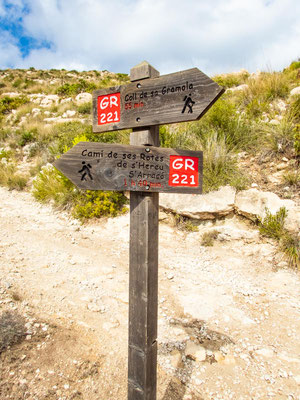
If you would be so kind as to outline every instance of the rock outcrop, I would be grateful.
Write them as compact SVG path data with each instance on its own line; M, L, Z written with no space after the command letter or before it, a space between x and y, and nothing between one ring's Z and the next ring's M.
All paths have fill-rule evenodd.
M273 214L277 213L281 207L285 207L287 211L287 217L285 221L285 228L291 231L300 232L300 207L296 206L295 202L291 200L280 199L277 195L271 192L263 192L254 188L236 193L235 189L229 186L225 186L216 191L202 195L192 194L186 194L160 193L160 207L166 211L170 211L180 215L199 220L213 220L221 218L234 212L245 217L250 220L255 221L259 218L263 219L266 215L267 208Z
M236 193L235 189L229 186L225 186L216 191L202 195L192 194L185 194L163 193L160 194L160 206L166 211L171 211L184 216L201 220L213 220L228 215L234 211L234 202Z

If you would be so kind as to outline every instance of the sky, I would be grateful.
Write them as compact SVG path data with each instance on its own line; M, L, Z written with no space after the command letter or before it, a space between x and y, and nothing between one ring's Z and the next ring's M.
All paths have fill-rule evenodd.
M13 68L59 69L64 68L68 70L108 70L114 72L129 73L132 67L145 60L155 67L162 74L171 73L190 68L197 67L208 75L238 71L243 68L253 73L258 70L269 71L281 70L300 57L300 0L294 0L0 0L0 69Z

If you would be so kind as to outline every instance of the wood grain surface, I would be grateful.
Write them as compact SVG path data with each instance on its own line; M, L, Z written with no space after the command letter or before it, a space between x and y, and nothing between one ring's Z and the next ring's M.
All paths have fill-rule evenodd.
M54 162L54 166L58 169L74 183L78 188L89 190L107 190L153 192L194 193L202 193L202 177L203 167L202 152L172 149L160 148L152 146L135 146L86 142L80 142L66 153L59 159ZM180 175L172 178L175 182L170 181L170 156L180 156L183 161L178 161L177 165L184 164L185 157L196 158L198 161L197 170L194 178L189 177L190 167L188 169L186 178L182 177L186 174L173 169L173 175ZM187 186L193 182L198 183L197 186ZM178 186L170 186L173 184Z
M186 70L150 79L142 79L123 86L118 86L105 89L97 90L93 92L93 132L101 132L131 128L135 128L155 125L197 120L202 117L205 113L223 93L224 89L197 68ZM101 110L98 109L98 100L101 96L120 93L120 120L116 122L101 124Z

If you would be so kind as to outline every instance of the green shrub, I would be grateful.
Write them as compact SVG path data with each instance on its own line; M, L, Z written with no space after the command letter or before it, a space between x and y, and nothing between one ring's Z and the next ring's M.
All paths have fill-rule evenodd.
M239 190L245 189L248 183L248 179L238 168L236 159L228 149L225 142L224 138L219 138L216 134L205 141L202 149L204 157L203 174L203 191L208 192L213 190L217 190L220 186L230 185Z
M81 220L85 220L91 218L99 218L105 216L115 216L119 214L123 210L124 210L123 206L127 201L126 197L120 192L102 191L91 191L87 190L79 196L73 209L72 213L74 217Z
M0 126L0 141L5 141L5 138L6 140L9 136L11 132L10 129L5 128L1 128Z
M195 149L196 145L197 137L187 129L183 129L179 126L176 128L171 130L168 126L164 125L159 127L160 142L160 146L162 147L178 149Z
M71 148L75 138L81 136L85 136L87 141L108 143L112 143L129 144L129 130L116 131L110 132L106 132L102 134L97 134L93 133L91 125L85 125L78 121L69 122L60 124L53 125L51 132L45 139L45 143L49 145L49 150L52 155L56 157L64 153L66 148Z
M123 83L128 83L130 82L130 78L129 78L128 74L122 73L117 73L116 76L118 81L122 82Z
M79 105L77 109L80 114L91 114L92 112L92 106L91 102L89 102Z
M266 102L264 102L256 98L254 98L246 105L246 109L245 110L249 118L260 118L265 111L266 114L269 110L269 104Z
M300 185L300 171L298 170L294 170L296 171L290 171L286 172L283 176L283 181L284 179L285 184L287 184L291 186L295 186Z
M73 183L55 168L54 168L52 164L47 164L41 168L41 172L34 178L33 183L33 189L32 193L34 197L38 200L42 202L46 202L53 201L56 207L63 207L70 208L72 205L72 200L75 199L78 194L78 190L74 187Z
M19 88L23 82L23 80L19 78L15 80L12 85L14 88Z
M180 230L188 232L198 232L198 227L195 222L189 218L178 214L174 214L174 225Z
M296 123L300 123L300 95L293 97L292 101L290 105L289 112L289 118L293 120Z
M10 97L6 96L2 98L0 98L0 116L6 114L8 114L11 110L16 109L20 106L29 102L29 99L23 96L15 97Z
M83 92L91 92L96 89L96 87L95 83L84 81L86 80L80 79L78 83L71 84L67 83L59 87L56 91L57 94L64 96L71 96L76 95Z
M26 177L20 174L14 173L16 174L13 174L8 178L7 185L10 190L16 190L20 191L24 190L27 185L28 179L28 177Z
M290 70L296 70L300 69L300 62L299 60L297 61L292 62L288 68Z
M281 237L280 244L280 248L286 255L288 259L290 266L300 269L300 239L294 234L288 233L290 232L285 232L285 234Z
M267 209L266 210L266 215L264 219L259 218L259 230L262 235L275 239L279 240L281 238L285 231L284 226L284 222L287 215L287 212L285 207L281 207L278 212L274 215Z
M6 158L4 159L9 160L11 157L13 153L11 150L5 150L4 148L0 148L0 160Z
M291 63L289 67L288 67L283 70L283 74L286 75L289 80L294 83L298 83L299 81L299 74L300 66L300 62L299 60Z
M249 75L250 74L246 71L242 71L244 72L236 73L231 73L219 75L214 76L212 79L221 86L225 88L230 88L234 86L238 86L244 83L248 79Z
M74 122L69 122L61 124L54 125L51 132L49 136L49 140L52 140L50 144L49 149L52 155L57 156L61 155L65 152L65 148L71 148L73 143L74 139L79 136L86 136L88 140L93 134L91 126L85 125L78 121L72 121Z
M266 215L264 219L259 219L259 229L261 234L268 237L278 240L280 250L284 252L288 259L290 266L300 268L300 238L295 234L288 232L284 227L284 222L287 215L287 210L283 207L273 216L267 208L266 211Z
M73 216L82 220L90 218L98 218L102 216L114 216L123 211L123 207L127 200L125 196L121 193L117 192L89 191L82 191L76 188L71 181L50 164L45 165L47 166L42 167L40 173L33 179L33 196L39 201L44 202L53 201L55 206L70 209ZM72 140L72 146L82 141L88 141L86 135L79 135ZM65 145L63 149L64 153L70 149Z
M0 185L7 186L10 190L14 189L18 190L22 190L26 187L28 179L28 178L21 174L16 172L16 166L13 164L0 162Z
M111 86L112 86L113 81L114 79L110 76L108 76L104 78L98 83L100 84L96 85L99 87L97 88L105 88Z
M227 97L218 100L214 105L200 121L192 125L192 128L195 132L202 142L211 137L211 135L217 133L218 138L224 138L227 149L236 151L247 150L250 148L256 147L258 139L257 133L253 126L252 122L246 119L240 112L234 102Z
M33 130L25 130L17 131L17 133L20 137L20 139L18 141L18 145L22 147L23 147L27 144L35 141L37 136L37 130L35 129L31 129Z
M264 139L264 147L268 148L275 153L284 153L289 156L293 156L295 144L295 125L293 121L287 116L282 119L278 125L265 124L263 125L257 126L257 131Z
M245 92L245 97L249 99L249 102L255 98L263 102L273 100L277 98L285 98L290 93L288 77L281 73L277 72L262 72L259 76L254 79L248 79L248 88Z

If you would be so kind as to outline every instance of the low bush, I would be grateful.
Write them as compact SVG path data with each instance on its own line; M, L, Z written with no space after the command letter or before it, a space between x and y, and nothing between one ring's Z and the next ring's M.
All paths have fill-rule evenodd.
M106 132L102 134L97 134L93 133L91 125L83 124L78 121L74 121L65 123L57 124L52 127L50 132L44 138L44 143L48 144L50 153L55 157L59 156L65 152L65 148L71 148L76 137L85 136L87 141L108 143L112 143L129 144L129 130L116 131L110 132Z
M218 237L219 232L217 230L213 230L211 231L206 232L202 235L201 244L201 245L206 247L213 246L214 242Z
M91 218L99 218L105 216L115 216L124 211L123 205L128 201L122 193L116 192L92 191L81 191L74 186L73 183L50 164L49 164L41 168L41 172L34 178L32 195L38 200L42 202L47 202L52 201L56 207L60 208L69 209L74 217L83 220Z
M3 159L9 160L12 156L13 154L12 150L8 150L3 148L0 148L0 160Z
M203 117L204 121L197 124L186 123L171 129L166 126L160 127L160 142L163 147L197 150L202 150L204 159L203 178L203 191L206 192L213 190L217 190L220 186L231 185L235 187L239 190L246 188L248 181L247 177L239 170L234 150L247 147L246 143L253 144L256 139L250 138L243 131L236 121L231 121L231 119L237 119L236 112L232 113L232 109L228 111L223 104L216 111L210 110L207 117ZM224 106L224 114L222 112Z
M85 136L89 141L91 136L93 137L92 127L87 125L83 125L80 121L73 121L75 122L70 122L54 125L52 128L51 133L48 137L49 141L51 140L49 147L50 153L55 157L59 156L64 153L66 148L71 148L76 137Z
M51 164L47 164L42 167L40 172L33 180L33 188L32 193L35 198L39 201L43 202L47 202L52 201L56 207L71 208L73 200L78 196L78 191L69 179L67 178L61 173Z
M283 207L273 216L267 208L266 211L266 215L264 219L259 219L259 230L262 235L272 238L278 241L280 250L287 256L290 266L297 268L300 268L300 238L295 234L291 233L284 228L284 224L287 213L286 209Z
M257 125L257 130L258 134L260 134L263 141L264 147L275 154L277 153L284 154L289 157L294 157L295 153L295 125L293 121L286 115L277 125L267 124L263 124Z
M196 149L197 145L198 139L194 134L190 132L189 128L189 124L183 124L182 126L178 125L173 129L168 126L164 125L159 127L160 143L160 147L179 149Z
M91 114L92 112L92 106L91 102L87 102L89 103L85 103L78 106L77 111L81 114L85 115L86 114Z
M11 130L6 128L1 128L0 126L0 141L4 141L8 138L11 133Z
M249 75L248 71L241 71L243 72L233 73L223 74L214 76L212 79L221 86L225 88L230 88L236 86L238 86L244 83L245 83L249 76Z
M106 216L110 216L114 217L126 210L122 207L127 203L127 198L123 194L119 192L105 191L91 191L87 190L87 191L81 193L81 195L76 199L76 203L72 211L73 216L81 220L84 220L92 218L98 218Z
M174 220L174 226L175 226L180 230L188 232L198 232L198 230L199 230L197 225L193 220L189 218L178 214L174 214L173 216Z
M71 210L72 215L76 218L83 220L91 218L98 218L104 216L115 216L124 211L124 205L127 201L126 197L121 192L91 191L82 191L76 188L72 182L67 178L51 164L42 167L40 171L33 181L33 196L38 200L42 202L47 202L52 201L56 207L60 207ZM72 145L73 146L82 141L89 141L85 135L78 135L73 139L70 147L65 144L61 152L67 152Z
M290 232L285 232L285 234L281 237L280 244L280 250L284 252L288 259L289 263L292 267L300 269L300 238L294 234L288 233Z
M19 146L23 147L27 144L35 141L37 137L37 131L36 129L33 129L29 130L20 130L16 132L19 137L18 144Z
M284 222L287 215L287 211L286 211L285 207L281 207L278 212L274 215L267 209L266 210L266 214L264 219L259 219L259 230L262 235L275 239L279 240L285 231L284 226Z
M190 126L195 135L199 137L202 142L207 138L209 138L217 133L217 138L224 138L226 146L229 150L237 151L248 150L257 146L258 139L258 135L252 122L244 117L246 116L241 114L236 104L229 97L225 96L223 98L218 100L214 105L200 121Z
M291 63L289 67L288 67L283 70L283 74L287 76L290 81L293 82L298 83L299 81L300 62L299 60Z
M76 95L83 92L91 92L97 88L97 86L92 82L88 82L82 79L80 79L78 83L72 83L74 84L67 83L57 88L56 93L63 96L71 96Z
M283 175L283 177L284 183L290 186L300 186L300 170L291 170L287 172Z
M119 81L123 83L128 83L130 82L130 78L129 78L128 74L122 73L117 73L116 76L118 80Z
M248 183L248 179L239 169L235 157L227 148L224 138L218 138L217 134L216 134L205 141L202 148L204 156L203 169L203 191L208 192L213 190L217 190L220 186L230 185L239 190L245 189Z
M28 179L29 178L17 172L16 171L16 167L15 165L11 163L3 162L4 160L3 159L1 163L0 161L0 185L6 186L7 187L11 190L15 189L16 190L22 190L26 187Z
M255 98L260 101L264 102L273 100L277 98L284 98L288 95L290 90L289 85L289 81L287 76L279 72L263 72L258 76L248 80L248 88L245 92L245 97L251 101Z
M16 109L22 105L28 103L29 101L29 99L24 96L12 97L4 96L6 97L0 98L0 118L1 116L1 115L8 114L11 110Z
M269 103L264 101L262 101L256 98L255 98L250 101L250 102L246 104L245 111L247 115L248 118L261 118L262 114L265 113L269 112Z

